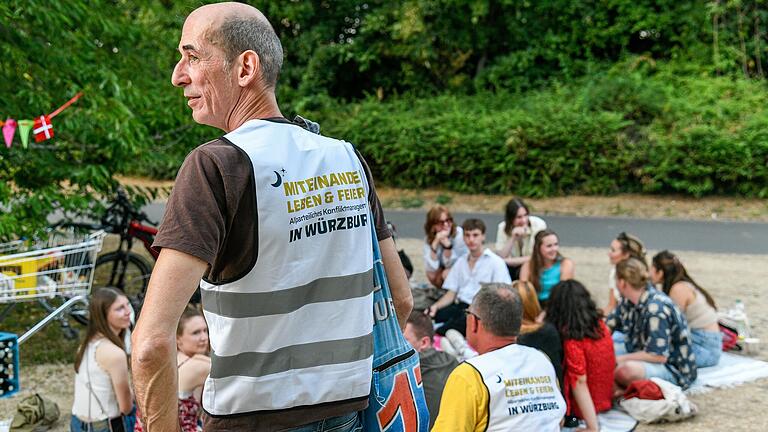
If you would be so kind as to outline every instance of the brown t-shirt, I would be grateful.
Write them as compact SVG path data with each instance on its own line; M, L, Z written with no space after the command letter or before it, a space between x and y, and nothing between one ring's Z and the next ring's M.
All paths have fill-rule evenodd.
M158 249L170 248L192 255L209 263L205 278L212 283L219 284L238 279L249 272L258 258L258 241L256 195L252 166L248 157L242 150L221 138L199 146L189 154L180 169L153 247ZM297 426L363 409L367 406L367 398L311 406L306 406L271 412L260 412L222 417L205 416L205 431L255 430L278 430ZM356 152L361 162L370 186L369 204L374 216L376 233L379 241L391 237L380 202L377 196L369 168L360 154Z

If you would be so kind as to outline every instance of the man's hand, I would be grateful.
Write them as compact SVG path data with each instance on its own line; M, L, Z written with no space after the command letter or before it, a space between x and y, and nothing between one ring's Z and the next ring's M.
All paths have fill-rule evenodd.
M425 313L431 317L432 318L434 318L435 315L438 310L437 306L435 303L428 308L426 309Z
M145 429L149 432L160 431L180 431L177 405L178 393L175 338L177 324L182 313L207 267L207 263L193 256L171 249L162 249L153 271L140 317L132 337L133 352L132 361L133 382L137 401Z

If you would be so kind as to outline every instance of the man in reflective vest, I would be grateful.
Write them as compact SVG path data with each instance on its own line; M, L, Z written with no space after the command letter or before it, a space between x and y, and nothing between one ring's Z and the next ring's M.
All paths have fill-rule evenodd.
M567 408L560 391L554 368L546 355L536 349L516 344L521 324L522 304L519 295L507 284L483 284L467 311L467 338L469 343L480 355L461 364L449 376L441 401L439 414L432 432L452 431L559 431L561 422Z
M183 309L199 284L212 347L210 372L202 397L204 431L320 429L351 432L358 426L370 392L373 351L373 223L400 324L404 324L412 306L410 288L386 223L367 164L349 143L319 135L304 122L296 123L283 118L276 101L275 90L283 56L281 43L268 20L257 9L242 3L220 3L198 7L185 20L179 45L180 58L172 73L172 85L182 88L195 121L223 130L225 135L193 150L181 166L154 247L162 249L149 283L146 299L134 334L132 363L137 401L148 432L178 431L175 328Z

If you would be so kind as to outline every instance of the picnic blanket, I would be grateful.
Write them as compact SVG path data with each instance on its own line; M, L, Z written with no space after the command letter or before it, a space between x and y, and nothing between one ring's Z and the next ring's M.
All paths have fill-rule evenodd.
M723 353L717 366L699 369L697 379L686 392L687 395L706 393L718 388L727 388L768 377L768 362L758 360L745 356L728 353ZM634 430L638 422L619 407L614 407L612 410L599 414L598 418L602 432L628 432ZM567 429L563 431L571 431L576 429Z

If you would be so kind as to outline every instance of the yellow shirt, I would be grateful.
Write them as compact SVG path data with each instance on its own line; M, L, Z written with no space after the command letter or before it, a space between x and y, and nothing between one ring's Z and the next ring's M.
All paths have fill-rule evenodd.
M442 395L438 417L431 432L482 432L486 430L489 416L488 410L490 397L487 389L480 375L476 369L467 363L462 363L449 375Z

